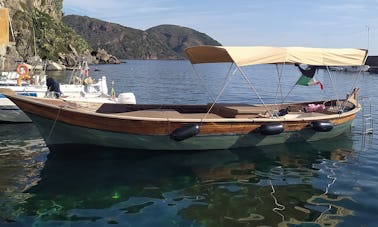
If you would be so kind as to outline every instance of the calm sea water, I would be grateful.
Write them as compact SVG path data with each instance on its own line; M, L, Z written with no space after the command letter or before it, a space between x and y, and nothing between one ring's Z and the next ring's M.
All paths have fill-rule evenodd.
M79 147L65 146L48 149L33 124L0 124L0 226L202 226L377 226L378 220L378 145L374 137L363 136L362 112L350 132L335 139L313 143L298 143L245 149L196 152L151 153L83 146ZM282 76L283 85L282 89L276 89L277 77L266 78L277 70L264 66L246 69L253 76L249 79L255 87L244 86L239 76L230 79L229 86L224 95L218 98L214 94L223 87L221 80L228 68L219 64L207 69L198 66L197 71L204 70L210 75L203 80L210 83L206 87L193 72L193 67L186 61L128 61L124 65L97 65L98 71L92 73L92 77L107 76L109 89L113 81L116 92L134 92L138 103L206 103L211 101L207 94L222 102L236 102L249 103L257 100L255 95L245 95L250 90L256 89L265 100L273 101L267 97L281 97L282 90L285 96L300 74L295 70L287 70ZM316 76L325 86L324 90L314 87L296 87L285 100L289 101L298 100L331 98L334 93L342 97L351 90L355 81L354 74L333 71L335 78L331 81L323 70ZM378 75L365 74L356 82L361 89L360 96L370 98L374 119L376 115ZM62 82L67 80L67 75L50 73ZM332 85L342 87L337 93L332 89Z

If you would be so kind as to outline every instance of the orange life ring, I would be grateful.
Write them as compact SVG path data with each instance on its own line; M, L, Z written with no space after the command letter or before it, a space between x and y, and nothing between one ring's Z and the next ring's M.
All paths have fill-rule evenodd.
M17 79L17 84L19 87L22 83L22 80L30 80L30 76L28 74L29 69L27 65L25 64L19 64L16 69L16 71L19 75L19 77Z
M19 63L16 69L16 72L20 75L28 74L29 69L27 65L22 63L20 65Z

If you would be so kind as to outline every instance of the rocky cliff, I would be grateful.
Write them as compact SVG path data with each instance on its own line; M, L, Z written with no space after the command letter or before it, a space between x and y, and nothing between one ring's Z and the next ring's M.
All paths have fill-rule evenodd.
M61 20L62 16L62 8L63 0L0 0L0 7L8 8L9 12L11 28L10 41L6 48L5 59L2 70L10 70L14 69L17 61L21 61L33 64L31 58L35 60L35 56L38 58L56 62L68 66L73 66L77 63L78 59L85 58L91 62L96 62L96 57L91 57L92 48L88 45L86 41L76 34L74 30L65 25Z

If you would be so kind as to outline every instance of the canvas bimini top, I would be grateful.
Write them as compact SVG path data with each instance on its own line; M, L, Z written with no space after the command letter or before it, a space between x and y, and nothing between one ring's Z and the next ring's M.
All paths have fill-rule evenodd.
M234 62L238 67L242 66L262 64L293 64L297 63L318 66L357 66L364 65L367 57L367 50L362 49L344 48L320 48L298 47L274 47L264 46L242 47L205 46L188 47L185 51L189 59L192 64L209 63Z

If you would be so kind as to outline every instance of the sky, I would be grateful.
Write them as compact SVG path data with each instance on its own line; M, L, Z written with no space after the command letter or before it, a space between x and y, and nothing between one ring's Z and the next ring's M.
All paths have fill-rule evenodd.
M172 24L187 27L206 34L219 42L224 46L296 46L334 48L360 48L369 50L369 55L378 55L378 0L267 0L161 0L63 0L63 12L65 16L72 14L86 16L141 30L164 24Z

